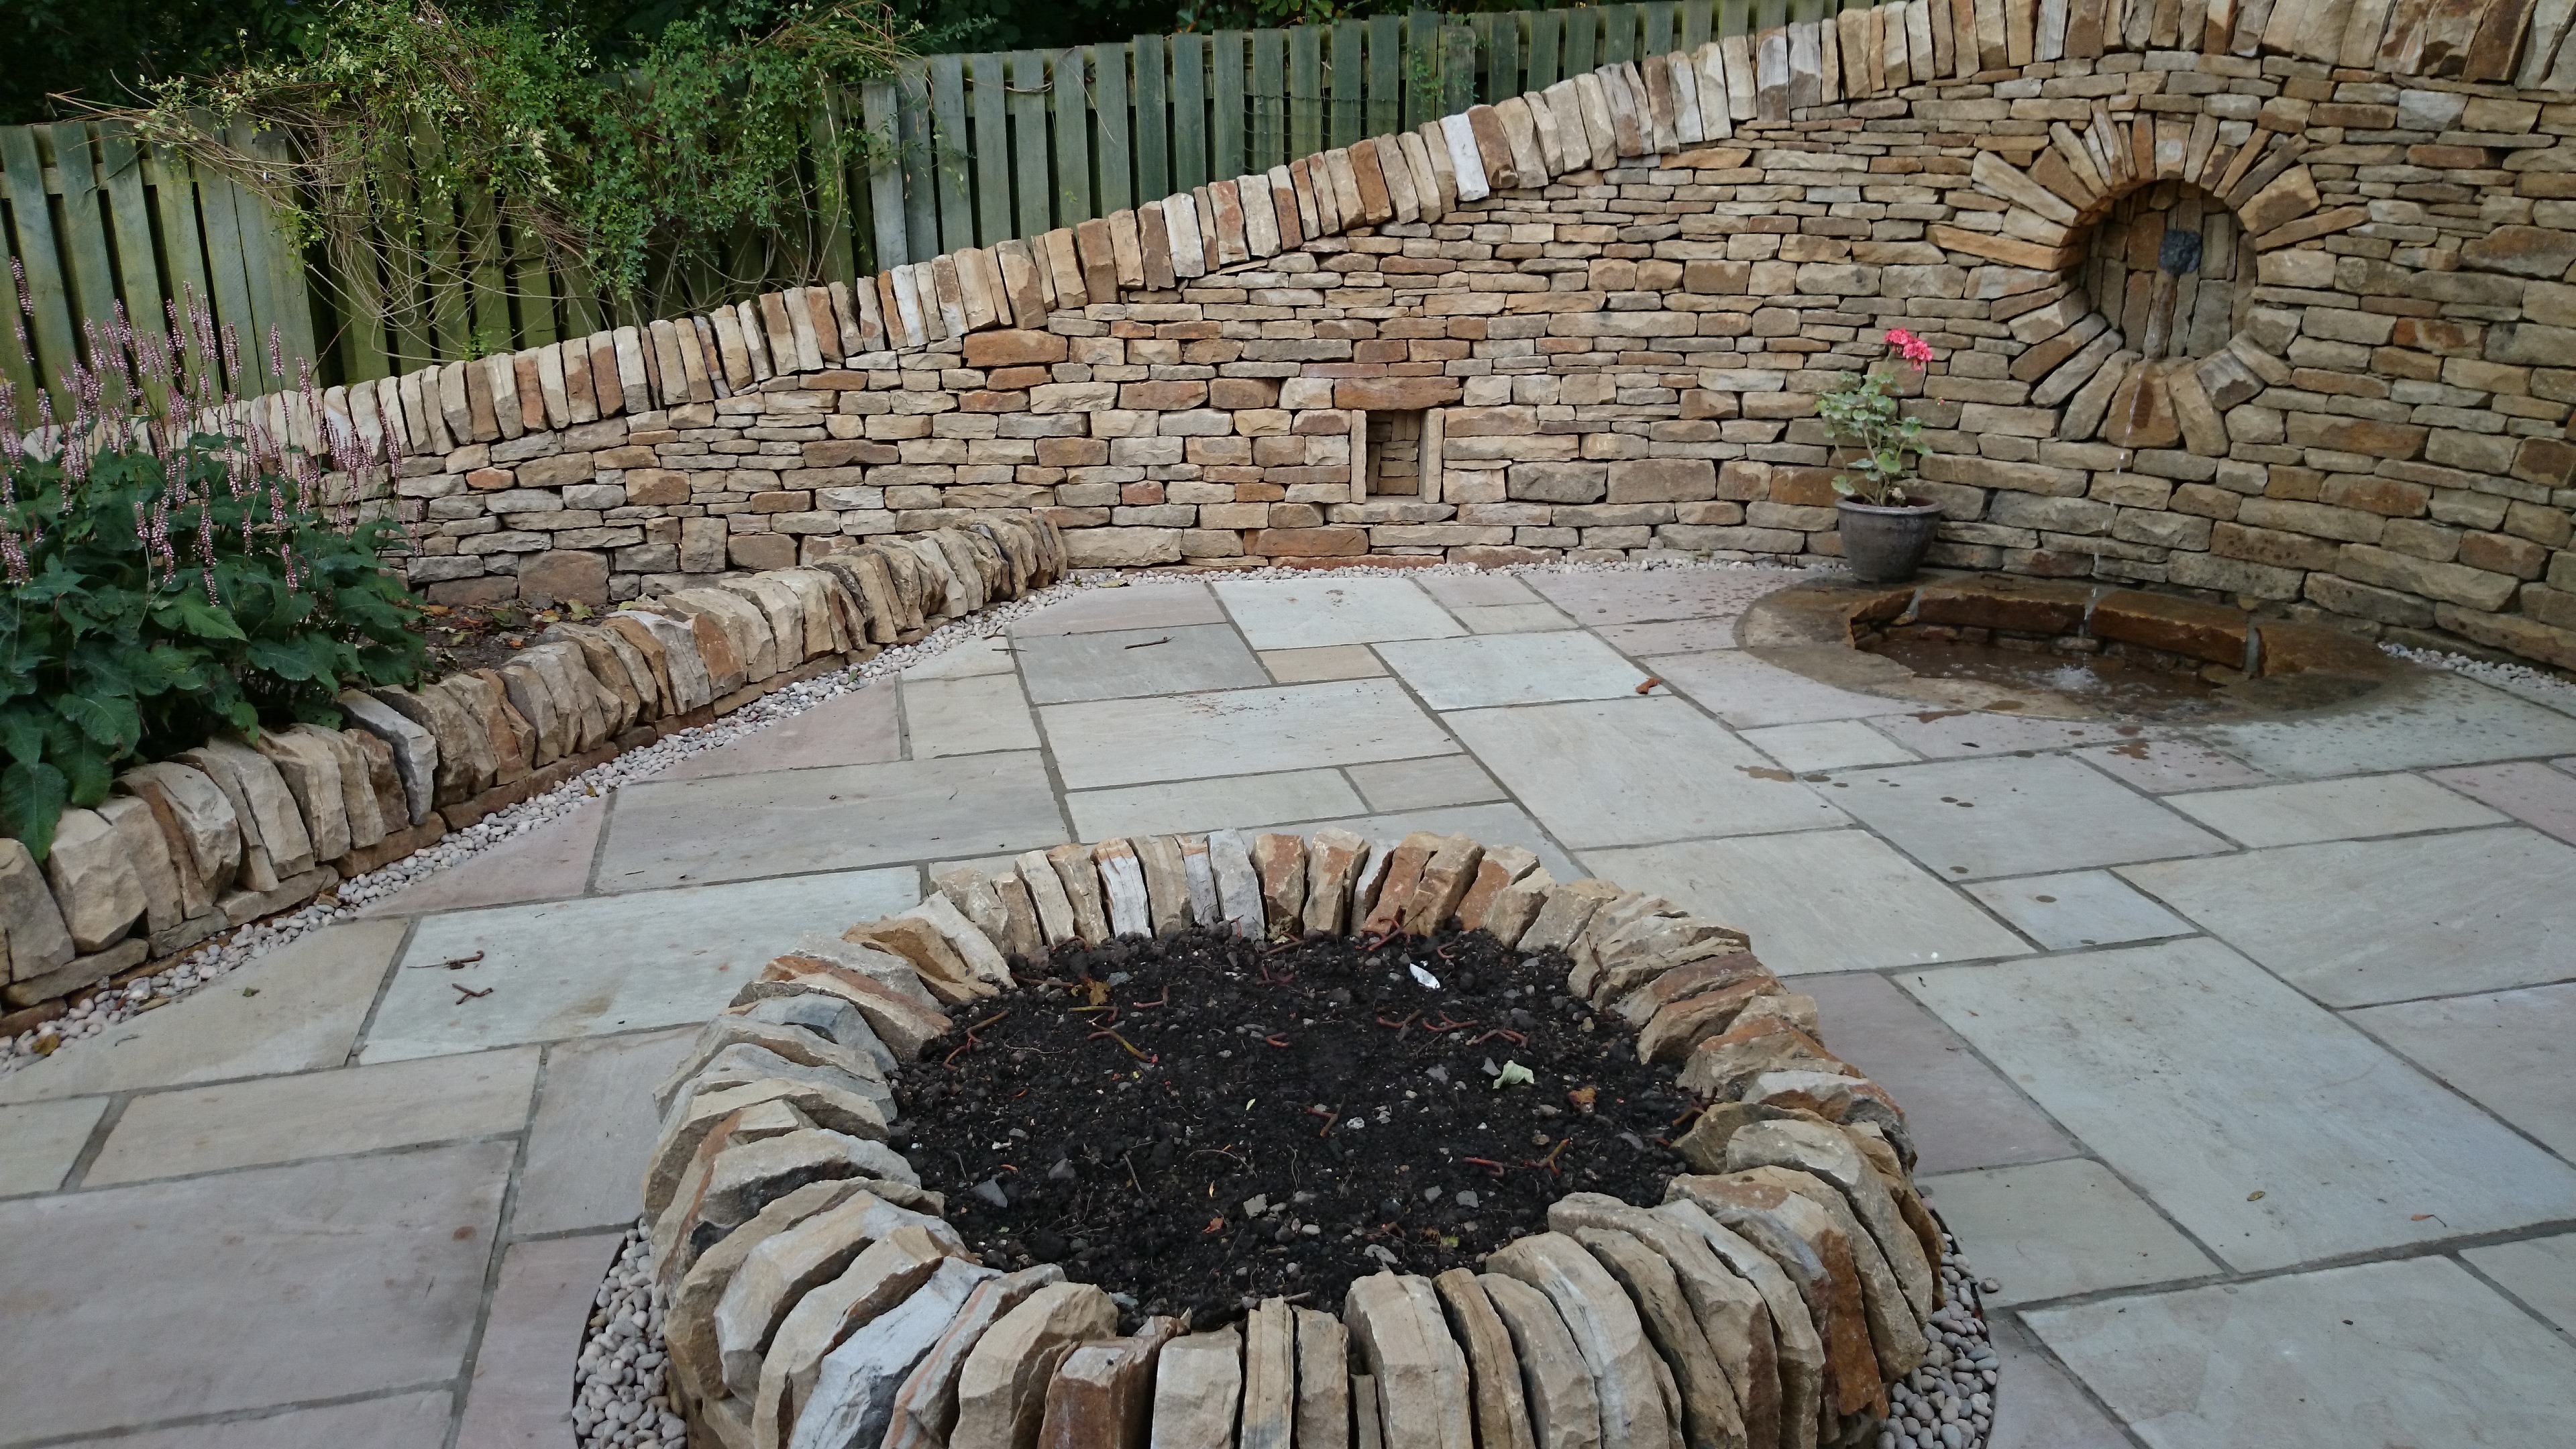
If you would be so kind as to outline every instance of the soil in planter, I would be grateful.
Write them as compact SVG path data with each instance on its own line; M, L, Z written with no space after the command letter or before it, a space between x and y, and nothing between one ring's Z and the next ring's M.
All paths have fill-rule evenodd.
M1651 1206L1683 1161L1664 1144L1691 1105L1664 1070L1637 1062L1627 1030L1562 993L1567 963L1557 952L1524 959L1483 933L1395 941L1375 950L1337 936L1281 946L1194 931L1161 940L1123 939L1094 950L1070 943L1041 966L1022 965L1024 990L959 1015L961 1029L903 1075L899 1142L926 1186L946 1193L951 1221L988 1263L1048 1262L1120 1296L1125 1318L1186 1311L1197 1328L1221 1325L1273 1294L1337 1311L1350 1280L1388 1268L1427 1275L1478 1261L1514 1237L1543 1229L1546 1206L1569 1191L1599 1191Z

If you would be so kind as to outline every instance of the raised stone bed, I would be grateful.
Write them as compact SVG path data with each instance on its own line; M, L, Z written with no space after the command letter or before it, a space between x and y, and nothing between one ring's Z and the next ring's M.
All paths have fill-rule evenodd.
M246 742L223 739L123 773L108 801L63 814L51 856L41 866L12 838L0 842L0 1040L37 1030L36 1051L70 999L107 982L156 973L208 938L308 901L661 736L711 722L781 689L920 639L938 624L1055 582L1067 569L1061 531L1037 515L989 513L963 524L865 543L817 563L681 590L586 623L558 623L501 669L468 671L412 689L351 690L339 698L345 729L300 725Z
M1812 582L1773 592L1750 608L1736 626L1737 641L1757 658L1841 687L1949 709L1997 711L2044 718L2213 718L2324 707L2360 699L2404 678L2400 664L2369 641L2334 626L2263 617L2230 606L2107 585L1961 574L1899 587ZM2104 675L2126 675L2129 687L2105 684Z
M919 907L798 944L748 984L656 1094L665 1126L646 1176L640 1234L603 1285L573 1418L590 1445L689 1441L738 1449L1026 1449L1251 1449L1683 1448L1979 1443L1991 1418L1994 1369L1964 1265L1913 1187L1905 1118L1887 1094L1823 1045L1810 999L1792 993L1756 961L1743 934L1605 881L1555 882L1526 850L1422 833L1378 845L1329 829L1313 835L1146 837L1030 853L999 874L954 869ZM1435 1278L1387 1271L1353 1279L1334 1313L1287 1297L1256 1300L1239 1324L1142 1318L1110 1290L1022 1252L985 1264L896 1147L896 1084L972 1049L1000 1012L1027 1006L1048 952L1196 930L1282 940L1345 936L1372 952L1391 939L1473 930L1566 973L1562 1000L1586 1025L1637 1031L1639 1058L1669 1063L1700 1109L1669 1146L1689 1162L1650 1208L1596 1193L1568 1192L1546 1209L1544 1227ZM1210 1229L1266 1206L1214 1204Z

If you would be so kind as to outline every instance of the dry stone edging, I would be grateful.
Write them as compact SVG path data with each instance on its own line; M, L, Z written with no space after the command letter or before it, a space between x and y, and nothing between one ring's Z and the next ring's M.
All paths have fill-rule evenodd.
M264 735L253 745L223 738L125 772L103 810L67 809L57 829L58 848L40 869L19 842L0 838L0 1038L12 1038L63 1014L65 998L255 920L290 909L635 749L737 712L776 692L865 661L998 600L1020 597L1061 580L1067 565L1060 530L1036 515L985 514L901 546L900 583L871 597L849 584L850 571L892 557L894 546L845 553L841 569L795 568L622 609L601 625L559 624L500 671L472 671L420 686L344 692L345 729L301 725Z
M1680 1075L1707 1103L1676 1147L1692 1164L1653 1209L1577 1192L1550 1209L1546 1228L1493 1251L1480 1274L1377 1274L1354 1281L1338 1316L1265 1299L1240 1326L1190 1334L1157 1319L1136 1339L1116 1338L1112 1298L1045 1265L1002 1280L944 1237L954 1262L914 1277L912 1295L835 1345L796 1299L837 1290L828 1271L863 1260L899 1221L945 1210L880 1143L829 1129L801 1105L878 1083L873 1028L843 999L829 950L812 944L771 961L657 1093L667 1127L647 1173L649 1279L678 1287L662 1325L682 1370L648 1407L656 1435L669 1412L726 1449L924 1449L933 1441L1000 1449L1281 1449L1288 1444L1583 1449L1791 1449L1843 1445L1967 1449L1992 1423L1993 1364L1965 1266L1911 1183L1912 1143L1886 1094L1822 1048L1812 1005L1762 969L1744 934L1606 881L1551 882L1528 852L1427 832L1370 843L1333 831L1111 840L1032 852L996 871L946 870L923 906L848 928L845 939L953 1005L1015 989L964 964L1109 938L1105 907L1130 863L1153 862L1125 919L1275 938L1306 933L1317 906L1372 938L1396 929L1486 929L1525 954L1560 950L1576 963L1568 988L1634 1028L1688 1016ZM796 1077L749 1083L752 1015L793 1021L812 1041L772 1065ZM597 1414L583 1428L587 1444L653 1442ZM767 1335L800 1325L785 1369L763 1363Z

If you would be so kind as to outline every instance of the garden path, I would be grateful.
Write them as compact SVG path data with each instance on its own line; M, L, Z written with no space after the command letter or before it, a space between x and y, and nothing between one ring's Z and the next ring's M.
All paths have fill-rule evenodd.
M794 937L910 904L934 867L1078 839L1231 826L1342 824L1377 837L1425 827L1529 845L1561 879L1596 873L1747 927L1767 962L1821 1000L1828 1041L1908 1106L1930 1196L2001 1290L2001 1446L2561 1444L2576 1410L2576 889L2576 715L2453 675L2328 715L2123 735L2094 725L1905 709L1774 669L1732 649L1733 618L1786 573L1713 570L1159 581L1082 593L985 640L619 791L154 1013L0 1081L0 1446L107 1441L123 1449L428 1449L567 1444L572 1356L652 1134L645 1092L751 970Z

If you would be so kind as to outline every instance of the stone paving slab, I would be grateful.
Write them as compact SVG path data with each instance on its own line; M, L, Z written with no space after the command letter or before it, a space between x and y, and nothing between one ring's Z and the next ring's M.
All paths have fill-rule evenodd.
M1195 582L1156 582L1082 591L1013 622L1009 633L1023 637L1053 634L1219 623L1226 622L1226 614L1206 585Z
M816 875L448 914L421 922L369 1028L360 1060L375 1063L510 1045L704 1022L768 961L806 931L839 932L851 923L906 908L918 900L919 875L909 868ZM435 966L479 953L482 959L453 970ZM460 1000L459 988L492 990L488 997Z
M1985 1299L1994 1306L2011 1306L2113 1289L2177 1282L2217 1275L2222 1269L2102 1164L2081 1157L1926 1177L1921 1180L1947 1225L1967 1245L1979 1274L2002 1285Z
M572 1443L570 1366L579 1356L592 1300L619 1246L619 1232L513 1243L504 1253L491 1300L488 1323L476 1353L454 1449L562 1449Z
M2111 1166L2234 1269L2255 1271L2576 1217L2576 1173L2470 1105L2439 1091L2401 1059L2216 942L2186 941L1908 975L1907 987Z
M1531 590L1522 578L1507 574L1477 573L1427 575L1416 581L1423 592L1451 611L1464 607L1503 607L1544 603L1541 596Z
M1005 673L946 680L924 681L908 679L903 684L903 706L911 756L916 760L1037 749L1039 741L1030 703L1016 674Z
M1752 655L1734 650L1656 657L1653 671L1675 689L1700 703L1731 726L1752 727L1886 715L1902 707L1901 701L1842 689L1761 661Z
M2562 841L2576 845L2576 776L2562 767L2572 762L2556 762L2562 769L2527 761L2435 771L2430 777L2437 782L2503 812Z
M1840 775L1823 794L1948 879L1965 880L2221 852L2227 843L2074 760L2046 757L1946 761Z
M1315 768L1454 752L1457 747L1444 730L1391 680L1355 680L1172 697L1046 706L1041 712L1064 787L1069 789Z
M2345 1018L2564 1157L2576 1158L2576 985L2560 985L2403 1003L2351 1011Z
M1473 757L1461 754L1417 760L1383 762L1351 766L1345 773L1372 811L1404 811L1441 806L1490 802L1504 798L1504 791Z
M2199 727L2194 733L2256 768L2286 780L2383 772L2565 753L2576 748L2576 719L2454 675L2436 672L2406 677L2405 682L2347 707L2288 718Z
M1454 639L1393 642L1377 646L1378 655L1434 710L1444 711L1573 700L1612 700L1635 694L1646 675L1594 637L1578 630L1531 634L1490 634Z
M2364 1265L2033 1312L2029 1321L2042 1339L2150 1445L2163 1449L2258 1445L2268 1449L2351 1449L2355 1444L2548 1447L2567 1443L2567 1424L2576 1411L2576 1348L2446 1259L2428 1258Z
M518 1132L525 1125L540 1066L537 1048L519 1048L263 1078L143 1095L129 1103L81 1181L88 1188Z
M200 992L110 1030L100 1038L0 1077L0 1104L339 1067L347 1063L407 927L398 921L370 921L335 926L306 936Z
M1592 632L1623 653L1639 658L1737 648L1733 633L1734 616L1630 624L1599 624L1592 626Z
M1167 782L1071 793L1066 797L1077 840L1094 841L1138 835L1193 833L1233 827L1244 819L1296 820L1328 818L1366 810L1366 803L1339 770L1311 769L1278 773Z
M1010 673L1016 668L1012 635L996 634L963 643L929 659L909 666L901 671L901 678L907 680L941 681ZM887 687L881 681L871 687Z
M558 1042L548 1047L512 1211L511 1233L518 1238L589 1228L623 1228L631 1224L638 1210L638 1187L661 1124L651 1108L651 1092L680 1062L698 1031L694 1025L663 1030Z
M1514 605L1452 607L1453 616L1473 633L1482 635L1571 630L1575 625L1555 608L1543 602Z
M1990 1338L1999 1358L1999 1387L1988 1449L2134 1449L2134 1441L2010 1315L1997 1315L1989 1321Z
M1859 720L1840 720L1764 727L1739 731L1740 737L1790 771L1802 774L1866 766L1911 763L1918 756Z
M1276 684L1291 684L1384 676L1389 672L1372 649L1365 645L1336 645L1259 652L1258 657Z
M2576 1334L2576 1234L2498 1244L2465 1250L2461 1255L2471 1265L2560 1328Z
M109 1104L104 1096L24 1103L0 1113L0 1197L53 1192L61 1186Z
M2519 827L2390 840L2289 846L2218 858L2123 867L2120 874L2329 1006L2351 1006L2565 980L2572 973L2567 943L2576 931L2576 849Z
M1230 581L1217 584L1214 589L1250 646L1260 651L1458 636L1467 631L1410 581L1396 578L1318 574L1303 579Z
M2114 722L2025 717L2009 714L1934 708L1903 709L1896 701L1888 701L1890 708L1872 721L1873 727L1928 758L1989 758L2021 751L2061 750L2086 745L2148 747L2155 737L2146 726Z
M2153 794L2265 783L2269 777L2208 746L2187 740L2143 737L2074 751L2074 756L2135 788Z
M2507 817L2418 775L2392 774L2167 796L2164 802L2202 824L2252 848L2396 835L2506 823Z
M1795 989L1816 998L1825 1046L1884 1086L1903 1106L1919 1158L1915 1170L1922 1175L2065 1157L2077 1152L2077 1144L2012 1084L1976 1055L1966 1042L1883 976L1868 971L1801 975ZM1757 954L1769 955L1765 942L1756 941Z
M1030 637L1016 651L1031 701L1047 704L1259 686L1271 683L1270 675L1232 627L1215 624Z
M565 898L585 893L609 809L605 802L582 806L459 863L426 876L394 894L368 904L357 913L362 917L420 916L449 910Z
M1481 762L1569 847L1580 852L1607 846L1824 827L1844 823L1845 817L1807 785L1777 778L1776 768L1684 700L1656 696L1460 712L1444 719Z
M1043 759L1031 751L665 783L651 780L621 789L596 875L600 891L623 892L1020 850L1058 844L1068 839Z
M2092 870L1982 882L1965 889L2048 950L2072 950L2192 934L2195 927L2107 871Z
M796 715L774 721L740 739L690 757L652 777L661 783L769 771L881 763L903 758L899 689L890 681L878 680ZM1005 651L992 660L1000 672L1010 670L1011 658ZM970 647L958 650L950 659L982 653Z
M1645 622L1734 616L1763 595L1800 579L1800 572L1787 570L1722 571L1564 572L1530 575L1529 586L1582 623L1621 625Z
M0 1203L0 1296L13 1328L0 1336L0 1443L10 1444L443 1382L459 1374L472 1337L514 1143L482 1142L364 1158L346 1158ZM221 1285L217 1292L174 1292L177 1284Z
M1634 889L1662 894L1749 932L1765 965L1782 975L1915 965L2024 954L2030 946L1881 841L1857 830L1830 830L1582 852L1589 872Z
M283 1411L278 1413L117 1436L110 1442L118 1449L445 1449L453 1411L451 1394L444 1389Z

